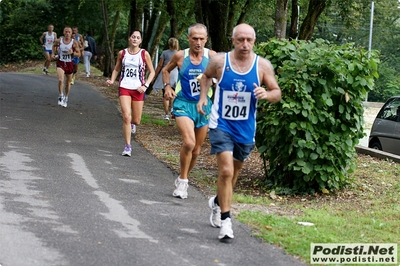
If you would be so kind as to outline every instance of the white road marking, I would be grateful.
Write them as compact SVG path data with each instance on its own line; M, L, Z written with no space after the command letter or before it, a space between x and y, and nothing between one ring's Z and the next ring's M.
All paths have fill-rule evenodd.
M51 207L48 201L40 199L41 191L35 190L32 185L34 181L42 179L34 174L37 169L28 165L33 161L28 154L22 153L16 150L12 150L4 153L4 156L0 157L0 250L2 263L5 265L66 265L63 255L43 242L33 233L28 231L25 222L33 222L37 221L36 217L41 218L45 218L46 222L56 225L52 229L57 231L61 230L63 231L74 232L69 227L63 225L57 221L60 218L49 208ZM14 213L5 206L10 206L11 200L13 204L17 201L24 203L22 208L15 211L30 211L28 216L22 215L18 213Z
M75 170L76 174L80 175L88 185L95 189L98 189L99 187L96 180L93 177L90 171L87 167L82 157L77 154L71 153L67 154L72 160L72 168Z
M140 181L131 179L118 179L120 180L127 183L140 183Z
M149 236L145 233L139 229L140 223L139 221L131 217L128 212L124 207L118 200L114 199L107 193L97 189L99 189L97 182L86 165L83 159L80 155L72 153L67 154L72 160L72 167L78 175L80 175L88 185L97 190L92 193L97 195L101 202L108 208L109 212L107 213L100 213L108 220L120 223L127 230L114 230L119 237L128 238L133 238L146 239L154 243L158 243L158 241Z
M140 202L148 205L159 204L163 204L163 202L154 201L144 200L139 200Z

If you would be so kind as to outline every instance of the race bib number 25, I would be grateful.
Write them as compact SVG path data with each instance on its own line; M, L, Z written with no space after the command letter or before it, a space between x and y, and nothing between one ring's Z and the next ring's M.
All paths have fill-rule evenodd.
M249 115L250 104L251 98L251 92L241 92L227 91L223 91L222 108L223 108L222 113L222 118L229 120L247 120Z
M200 95L200 84L198 80L196 79L190 79L189 81L191 93L192 97L199 95Z

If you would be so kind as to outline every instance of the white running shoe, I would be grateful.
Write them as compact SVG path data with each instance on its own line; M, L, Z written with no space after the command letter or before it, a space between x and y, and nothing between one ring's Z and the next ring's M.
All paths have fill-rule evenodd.
M64 96L59 96L58 99L58 105L61 106L62 106L64 98Z
M189 185L188 186L188 182L185 182L179 181L179 178L177 178L174 183L176 188L173 192L173 196L176 197L183 199L186 199L188 196L187 190Z
M228 241L234 238L232 227L232 223L231 218L226 218L226 219L221 221L221 227L220 232L218 237L222 242L227 241Z
M61 105L62 106L65 108L67 107L68 102L68 98L64 97Z
M125 145L124 151L122 153L123 156L127 156L131 157L131 154L132 150L130 145Z
M220 228L221 226L221 210L219 206L214 202L216 196L214 196L209 199L208 204L211 210L210 221L211 225L214 227Z
M169 115L164 115L163 119L166 120L170 120L170 119Z
M131 124L131 130L132 134L135 134L136 132L136 125L135 124Z

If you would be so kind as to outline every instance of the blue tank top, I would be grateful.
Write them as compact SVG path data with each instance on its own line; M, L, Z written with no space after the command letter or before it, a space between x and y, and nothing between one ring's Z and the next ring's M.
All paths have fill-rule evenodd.
M201 63L197 65L193 64L190 59L189 49L184 49L184 58L182 66L179 70L177 84L175 90L178 97L182 97L187 100L192 101L198 101L200 96L200 84L196 77L203 73L208 64L209 60L209 49L205 48L203 50L203 55Z
M209 128L218 128L228 133L234 138L235 142L243 144L251 144L255 142L256 116L257 100L253 92L254 88L253 83L260 84L258 73L258 55L256 55L249 71L245 73L239 73L234 71L231 67L229 56L230 53L226 53L225 58L226 59L221 78L216 87L215 96L209 123Z

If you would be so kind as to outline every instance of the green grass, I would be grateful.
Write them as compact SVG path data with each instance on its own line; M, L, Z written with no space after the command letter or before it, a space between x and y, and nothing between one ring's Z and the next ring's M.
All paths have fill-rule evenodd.
M283 247L287 253L301 257L306 261L310 261L310 243L397 243L400 235L400 229L398 220L388 220L383 217L392 213L387 211L386 215L378 215L372 212L368 212L364 214L354 210L348 211L334 211L327 209L309 209L304 211L304 214L293 218L250 211L243 211L237 217L238 220L249 225L254 229L255 235L262 238L266 242ZM298 224L298 222L310 222L315 224L315 226L303 226Z
M161 126L166 126L170 123L168 121L160 118L157 118L152 115L144 113L142 113L141 123L144 124L149 124Z
M260 205L268 209L270 205L277 206L294 215L284 216L271 212L265 212L246 210L239 213L236 217L239 221L248 225L253 229L254 235L269 243L282 247L286 253L301 257L305 262L310 263L310 243L400 243L400 190L399 165L391 162L364 157L359 159L359 167L353 175L355 182L350 188L339 192L335 195L309 197L304 200L286 200L272 200L268 197L253 197L248 195L238 194L234 196L234 202ZM299 225L298 222L311 222L315 226L307 226ZM400 258L400 251L398 247L398 258Z
M195 183L200 185L200 187L209 187L209 190L214 194L216 193L217 189L216 183L217 179L217 177L212 175L204 169L193 169L190 173L190 179L194 181Z

